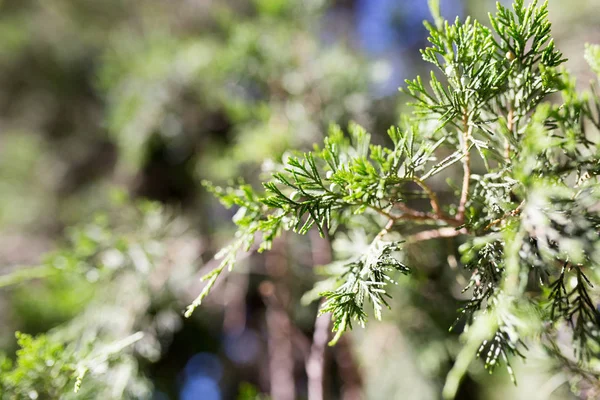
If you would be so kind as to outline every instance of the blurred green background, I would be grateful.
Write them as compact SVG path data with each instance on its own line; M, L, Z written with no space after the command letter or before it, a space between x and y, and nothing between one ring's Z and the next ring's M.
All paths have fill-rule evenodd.
M242 178L253 184L289 149L307 149L322 139L329 124L357 121L383 143L386 129L398 121L407 101L397 91L404 79L429 73L417 50L427 45L422 20L430 17L426 1L402 0L169 0L0 0L0 274L22 272L25 281L0 289L0 348L11 358L17 348L14 332L55 334L65 338L88 337L90 343L115 340L141 330L147 334L117 361L99 363L83 383L89 389L72 398L235 399L301 399L307 397L307 378L304 366L311 344L317 304L303 305L299 299L319 279L313 266L327 263L332 255L316 234L307 238L285 237L270 254L244 256L238 268L188 320L181 313L203 287L197 278L210 269L215 252L233 237L232 211L224 209L201 188L203 178L222 184ZM393 311L385 313L384 321L355 331L326 353L325 398L356 399L437 399L458 347L457 333L448 333L461 302L461 282L447 265L460 265L447 239L426 243L409 254L421 268L394 288ZM514 387L502 369L491 377L476 364L461 388L459 399L569 399L564 377L554 373L542 354L533 349L526 364L515 360L520 385ZM599 0L550 0L550 17L558 47L570 60L567 65L584 85L592 78L583 60L584 42L600 42ZM485 22L495 4L481 0L441 0L442 14L449 19L471 15ZM73 265L65 272L30 281L27 270L41 263ZM48 398L66 398L57 382L55 393L48 389ZM343 252L343 241L337 241L333 251Z

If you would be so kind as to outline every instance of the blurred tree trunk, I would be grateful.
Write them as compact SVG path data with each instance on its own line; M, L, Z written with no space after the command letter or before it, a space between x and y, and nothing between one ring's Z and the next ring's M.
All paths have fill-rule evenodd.
M343 335L337 345L335 355L335 359L338 366L339 374L342 382L341 395L341 400L359 400L363 398L363 382L361 372L356 362L353 352L351 339L351 335Z
M266 317L268 340L270 387L270 393L273 400L294 400L296 395L294 371L294 357L292 339L293 328L287 310L290 299L290 294L286 284L285 279L288 274L288 268L285 247L285 237L273 242L273 248L265 257L265 267L272 281L261 284L260 291L266 305Z
M327 343L329 339L331 315L329 314L317 316L315 323L315 328L313 336L313 340L309 356L306 362L306 371L308 379L308 400L324 400L324 373L326 362L326 357Z

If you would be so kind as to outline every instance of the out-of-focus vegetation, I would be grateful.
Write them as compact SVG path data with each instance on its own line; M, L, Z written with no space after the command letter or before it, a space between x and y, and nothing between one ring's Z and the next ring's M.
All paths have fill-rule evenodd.
M312 230L306 238L286 236L274 242L270 254L243 254L234 271L188 320L182 313L204 287L199 278L214 267L213 255L232 238L231 212L225 211L200 186L204 178L223 184L241 178L256 185L291 148L309 150L324 137L331 121L346 127L353 120L372 132L374 142L385 143L386 128L398 121L404 98L394 93L399 80L423 68L416 49L426 46L421 20L428 17L427 6L407 1L238 0L216 1L68 1L0 0L0 349L0 399L91 398L274 399L319 398L314 382L324 382L324 398L438 399L445 377L459 351L458 333L447 333L464 298L460 293L461 264L447 239L431 242L406 255L406 264L424 266L393 288L393 312L383 313L383 322L344 336L334 348L323 347L330 337L320 338L316 304L305 306L300 300L325 271L315 267L356 251L364 237L358 230L333 242L333 249ZM566 376L548 366L544 354L531 350L527 366L516 365L520 378L516 389L501 371L492 376L475 364L461 386L458 399L523 398L535 388L559 398L569 398ZM594 15L585 1L566 10L558 1L549 5L557 43L584 84L592 75L583 65L583 43L595 39ZM441 1L442 13L451 19L458 13L484 17L494 6L486 2ZM373 36L371 28L379 25L391 37ZM442 202L452 197L452 191L441 195ZM432 182L440 190L442 179ZM314 356L324 354L324 364Z

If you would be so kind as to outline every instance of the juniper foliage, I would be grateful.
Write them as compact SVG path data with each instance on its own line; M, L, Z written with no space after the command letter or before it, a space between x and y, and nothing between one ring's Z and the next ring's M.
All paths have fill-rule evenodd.
M434 11L434 23L426 23L430 45L422 51L422 58L435 66L427 82L420 77L408 81L402 91L412 97L413 114L405 115L400 126L388 129L389 146L372 144L369 133L354 123L345 131L333 124L322 145L304 153L294 152L279 163L259 191L247 185L227 189L205 184L227 207L236 207L237 239L220 253L222 264L203 278L209 282L187 311L188 316L202 302L225 269L232 270L238 251L269 250L274 239L287 230L305 235L312 227L329 239L361 225L373 239L372 244L357 256L341 263L323 296L321 313L331 313L335 334L332 344L355 322L364 326L371 307L379 320L389 295L388 290L397 273L408 273L420 265L403 265L401 253L417 242L452 237L459 239L462 265L471 276L465 291L472 296L458 312L457 326L463 326L463 346L445 383L444 396L452 399L471 361L480 354L490 371L503 362L511 373L510 357L526 354L525 342L541 340L560 365L578 376L597 376L600 318L594 285L598 280L600 211L598 142L600 123L600 102L594 84L589 91L577 91L574 81L561 66L565 60L555 46L551 34L547 5L516 0L511 9L498 4L496 13L489 16L489 27L470 19L446 22ZM449 190L455 193L451 202L440 202L432 177L462 165L462 183L449 182ZM593 70L600 74L600 47L589 45L585 55ZM415 186L428 203L427 211L412 207ZM380 221L378 231L361 222L365 214ZM565 333L573 339L571 347L560 342ZM475 168L476 157L482 161L483 168ZM451 154L439 160L442 150ZM565 348L574 348L574 357Z
M166 282L159 277L165 275L161 268L168 266L168 241L175 237L182 238L181 224L158 204L146 201L132 205L121 192L115 192L115 204L112 210L96 215L91 222L69 229L69 238L62 248L48 255L44 263L36 267L25 267L0 279L0 287L22 284L28 280L43 277L48 285L56 285L78 293L77 287L82 285L88 296L74 299L73 316L44 334L33 336L20 332L16 333L18 349L14 360L0 352L0 399L19 399L42 398L46 399L109 398L135 399L151 397L151 384L140 370L140 360L155 360L161 352L157 337L167 332L155 321L148 321L146 315L151 305L151 285L170 285L169 277ZM57 303L44 305L45 297L40 294L32 296L30 287L25 289L29 297L42 297L38 300L31 300L31 307L57 307ZM146 320L145 328L140 329L140 320Z

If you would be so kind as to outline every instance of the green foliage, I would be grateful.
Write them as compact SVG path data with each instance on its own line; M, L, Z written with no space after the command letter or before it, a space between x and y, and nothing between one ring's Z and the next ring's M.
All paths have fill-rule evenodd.
M184 34L158 29L150 36L133 36L128 41L118 40L106 53L100 75L99 85L106 94L108 102L108 123L110 131L123 155L122 167L135 171L143 162L145 148L155 134L166 142L170 148L177 149L185 143L201 151L208 144L216 151L204 152L197 165L205 177L229 178L240 173L239 166L253 162L258 163L271 156L283 153L287 147L301 145L319 135L319 129L332 120L346 119L350 116L358 116L362 110L347 105L343 99L363 98L368 78L364 63L340 45L325 49L309 31L319 15L318 1L299 4L276 0L255 1L256 15L240 15L235 6L224 2L209 12L208 18L216 27L216 32L193 32ZM225 148L209 122L215 119L222 119L232 126L234 141ZM185 119L190 107L199 114L193 122ZM304 130L304 135L288 134L300 129ZM197 137L197 129L202 129L202 137Z
M269 249L274 238L284 230L290 230L304 235L315 224L321 235L333 233L337 227L355 215L371 210L391 219L396 218L388 213L396 200L401 200L403 195L397 188L405 183L414 182L424 187L432 195L431 190L414 174L422 169L442 140L424 144L416 149L413 132L405 134L393 128L388 133L394 144L394 150L370 144L370 135L357 125L350 125L350 139L346 138L338 126L332 126L323 149L316 148L314 152L290 156L273 175L274 180L264 183L265 193L262 197L245 184L236 189L223 189L207 184L209 189L216 194L226 207L239 206L234 221L239 227L236 241L222 250L216 257L224 259L217 268L202 278L208 282L201 294L186 311L187 316L199 305L223 270L232 268L236 253L241 250L248 251L254 242L257 233L262 233L262 240L258 248L259 252ZM338 326L344 331L348 322L349 313L363 321L362 314L348 309L342 313L346 321ZM413 212L409 215L417 220L431 218L446 218L437 214ZM331 293L341 304L347 297ZM381 296L373 296L377 304L381 303ZM403 176L398 176L396 170L404 171ZM380 286L384 283L380 280L373 283ZM433 201L434 207L438 208L437 201ZM351 265L362 265L365 261L357 263ZM389 192L392 198L385 195Z
M585 57L588 62L593 70L596 74L600 75L600 45L594 45L586 44Z
M0 397L9 400L40 398L45 399L63 398L67 399L94 396L104 396L115 397L116 391L110 387L109 381L103 382L93 376L85 378L89 370L95 376L99 371L108 367L117 368L132 362L124 351L127 347L140 339L140 334L133 335L120 342L116 342L107 347L89 344L64 342L61 338L61 331L57 330L47 335L32 336L17 332L17 342L19 346L14 363L3 355L0 364ZM145 395L142 386L132 391L120 393L127 398L138 398ZM130 381L130 391L137 384ZM83 378L87 381L82 390ZM127 373L122 368L120 373Z
M335 237L347 230L365 229L374 241L351 260L334 262L336 274L324 286L321 313L331 313L336 340L354 321L364 326L367 316L366 303L373 303L375 317L379 319L387 298L386 286L397 272L406 273L409 269L392 255L424 240L460 237L463 266L471 278L464 291L471 297L462 308L455 327L462 326L464 346L448 376L444 392L446 398L454 397L471 361L480 355L489 371L504 362L512 375L510 357L524 354L527 340L543 339L560 368L566 366L564 351L556 343L560 332L572 337L576 369L595 376L600 324L596 295L589 290L598 280L600 214L598 192L598 96L593 92L579 93L568 73L558 68L565 60L551 39L547 3L516 1L512 9L499 5L496 15L490 15L490 28L469 19L452 24L440 20L437 12L435 26L426 22L431 46L422 51L423 58L438 68L426 85L420 77L407 81L405 92L412 96L414 113L389 130L389 146L371 145L369 133L352 123L346 133L332 125L323 146L304 153L293 153L272 168L261 193L244 184L238 189L223 189L207 184L226 206L240 209L233 220L238 226L237 241L222 252L223 263L205 277L209 282L198 299L188 310L188 314L199 305L225 267L232 269L238 250L249 251L260 233L259 250L268 250L274 238L287 230L303 234L315 226L323 237ZM454 197L448 204L440 203L431 178L461 163L464 177L460 185L449 182ZM597 73L599 53L597 47L589 46L585 56ZM415 196L429 200L428 211L413 207ZM471 159L478 154L484 168L476 171ZM561 91L562 102L550 102L549 95ZM379 223L379 232L366 223L365 216ZM386 241L391 233L403 235L403 241ZM442 149L451 154L438 161Z
M335 344L339 339L344 331L352 328L352 320L356 320L363 328L367 318L364 308L364 303L368 301L373 305L375 318L380 320L383 306L390 308L385 298L390 296L385 290L385 286L389 283L395 283L390 276L395 272L409 273L409 269L391 255L393 251L399 250L398 243L383 243L376 239L370 246L374 247L357 260L344 263L344 272L339 276L340 284L335 291L326 291L321 294L328 300L323 303L320 312L322 314L331 313L334 322L333 329L338 334L332 339L331 344Z
M73 353L67 355L63 345L53 341L43 335L36 338L17 332L17 341L20 348L17 352L17 359L13 369L10 360L5 359L0 377L0 393L4 393L2 399L25 399L40 396L44 398L59 398L65 386L74 384L73 375L75 371L76 360Z
M260 394L256 387L248 383L243 382L240 386L238 395L237 400L268 400L268 397Z
M31 296L32 286L21 285L26 281L46 276L48 280L37 283L43 287L58 282L81 285L82 291L73 286L70 293L81 294L80 298L71 300L74 306L69 317L45 334L34 337L26 334L17 334L19 348L14 364L2 357L3 374L0 379L0 393L7 399L54 398L146 398L150 395L148 382L138 372L138 358L155 359L161 350L156 337L162 332L151 324L144 331L138 330L136 321L146 316L150 303L151 285L169 285L158 277L165 276L156 267L166 268L169 264L165 258L167 250L166 243L174 237L182 240L185 235L181 225L156 203L143 201L135 206L118 194L121 199L112 211L96 216L92 222L70 229L69 239L61 249L49 255L43 265L36 267L23 267L11 275L3 276L2 283L7 286L21 284L17 296ZM24 308L22 312L23 318L35 319L46 314L37 309L31 310ZM143 343L133 356L131 349L139 343ZM49 307L29 301L32 307ZM84 282L71 278L75 276L84 277Z
M261 189L242 182L230 188L204 184L227 207L236 209L234 240L215 256L222 261L201 279L207 282L185 313L189 317L215 287L225 270L232 271L240 252L269 251L274 241L288 230L303 235L313 229L335 245L348 238L351 254L335 251L336 260L321 268L328 276L304 296L305 301L321 299L321 314L331 314L334 344L356 324L364 326L371 313L376 320L385 318L384 308L392 306L393 285L400 274L412 275L398 280L429 280L427 266L409 262L411 253L424 241L435 241L435 249L450 244L452 257L459 254L461 269L445 268L442 280L452 276L456 281L442 282L452 294L457 283L466 283L453 331L461 331L462 347L456 352L443 350L455 358L443 391L445 398L452 398L476 357L491 374L502 363L516 382L511 365L513 356L525 357L528 346L541 342L553 360L552 367L564 371L575 385L585 381L597 386L599 371L600 204L599 172L600 99L594 84L589 91L578 91L575 81L560 66L566 60L554 46L546 3L516 1L512 9L499 5L487 25L469 18L451 23L442 19L437 1L430 1L435 24L426 23L430 45L420 53L424 60L436 67L427 81L420 77L408 81L402 90L412 98L412 112L386 134L374 138L356 122L342 128L350 117L361 117L367 71L345 48L326 49L308 31L321 1L254 0L251 16L237 15L228 2L211 9L211 14L180 24L165 19L156 24L161 6L143 8L129 17L139 23L139 32L120 14L128 6L117 0L109 14L99 13L86 36L73 41L66 26L78 18L62 18L57 35L49 35L49 50L56 63L63 62L69 53L85 59L101 53L97 85L104 95L108 118L104 122L121 155L117 175L132 176L143 169L148 150L156 140L164 144L169 154L190 156L187 173L218 179L234 175L247 163L283 154L280 162L263 163L265 176ZM63 249L51 253L40 266L21 267L0 278L0 287L16 286L11 292L24 326L36 326L30 321L56 325L44 335L17 334L18 348L15 359L0 354L0 398L150 398L150 383L139 373L140 360L156 361L162 351L162 328L154 322L155 303L190 260L178 258L180 247L168 248L186 235L163 208L147 202L133 206L123 203L116 210L91 218L89 223L68 230ZM45 144L18 131L6 136L2 161L2 205L19 204L25 193L30 201L22 207L1 207L0 222L33 222L45 205L44 175L34 176L48 163L37 156ZM37 19L23 12L8 24L0 20L2 60L11 58L11 52L28 47L29 37L47 36L56 26L41 24L50 9L42 6ZM216 145L220 123L232 125L233 144L226 150ZM585 56L593 71L600 76L600 47L587 45ZM331 119L341 125L331 125L322 145L306 148ZM106 34L100 26L114 18L123 35ZM90 12L85 4L63 5L70 16ZM241 387L239 398L262 398L253 386ZM402 301L409 301L408 286L400 286ZM3 209L16 208L37 211L12 214ZM461 183L448 178L462 168ZM23 181L39 180L38 185L21 186ZM209 145L219 151L195 151ZM444 304L428 305L445 311Z
M157 360L178 323L181 304L172 305L173 297L188 303L198 240L188 240L178 221L152 202L133 207L127 201L99 216L89 216L90 210L109 209L106 193L111 182L126 186L133 193L146 195L140 186L185 181L181 176L221 178L236 175L247 165L254 167L267 157L280 154L288 147L310 143L330 121L366 116L368 72L365 63L346 45L321 43L315 30L324 2L310 0L299 3L277 0L238 1L228 0L216 3L131 3L115 0L55 4L49 7L35 1L1 2L0 101L11 105L1 117L3 129L0 163L0 223L7 224L1 236L44 237L43 248L15 252L34 260L66 232L67 239L38 265L30 266L2 259L2 305L7 298L7 332L16 327L29 333L51 330L47 336L33 337L61 348L55 359L69 368L47 387L23 381L0 392L11 399L35 390L39 398L147 398L151 385L138 370L138 365ZM185 163L183 170L172 171L154 167L154 149L163 145L167 164ZM49 379L40 371L24 367L20 369L41 382ZM126 343L129 337L137 342L104 357L113 344ZM11 335L1 337L9 354L13 344ZM206 212L198 201L184 211ZM184 188L195 196L197 188L192 183ZM278 229L264 221L259 229ZM236 245L244 248L247 236ZM164 315L172 326L165 329Z

